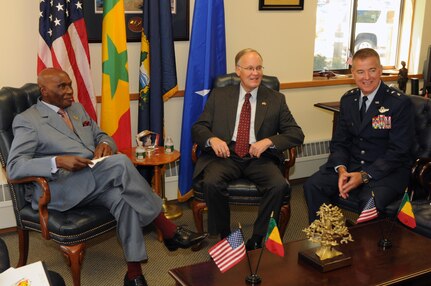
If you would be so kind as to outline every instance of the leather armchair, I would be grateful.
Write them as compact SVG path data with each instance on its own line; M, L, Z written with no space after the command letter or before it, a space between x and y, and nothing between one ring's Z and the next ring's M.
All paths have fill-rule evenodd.
M431 238L431 186L430 182L431 176L431 103L429 98L412 95L409 97L414 105L415 115L415 142L412 149L412 153L416 160L412 168L408 190L409 194L413 194L412 206L416 219L417 227L412 230ZM359 208L359 202L350 197L346 200L341 198L337 198L336 204L342 208L358 213L362 212ZM402 199L394 202L385 208L384 212L380 214L383 217L388 217L392 218L397 215Z
M91 208L79 207L63 212L48 210L50 199L50 190L46 179L41 177L30 177L24 179L8 181L11 193L14 212L16 217L17 229L19 240L19 256L18 267L27 264L29 245L29 231L40 232L43 238L47 240L52 240L58 244L66 258L71 269L74 286L80 285L80 271L84 256L86 241L116 228L116 221L107 208L91 206ZM20 88L4 87L0 90L0 158L3 169L5 167L13 138L12 123L15 115L24 111L35 103L40 96L39 87L35 84L29 83ZM34 182L38 184L43 188L43 194L39 199L39 211L33 210L30 203L25 200L25 185Z
M235 205L256 206L260 204L261 196L256 187L252 182L244 178L240 178L229 183L227 188L229 195L229 204ZM196 230L201 233L204 231L203 222L203 214L207 207L204 198L204 194L197 183L193 185L194 194L194 198L192 202L192 208ZM283 238L287 225L290 219L291 208L290 207L290 191L285 194L278 222L281 238ZM240 81L239 77L234 73L227 74L217 77L214 81L214 88L227 86L230 85L239 85ZM290 168L294 166L296 158L296 148L290 148L285 153L284 176L288 181ZM264 75L262 81L263 84L272 89L279 90L279 82L276 77ZM192 151L192 161L196 164L199 152L197 144L194 144Z

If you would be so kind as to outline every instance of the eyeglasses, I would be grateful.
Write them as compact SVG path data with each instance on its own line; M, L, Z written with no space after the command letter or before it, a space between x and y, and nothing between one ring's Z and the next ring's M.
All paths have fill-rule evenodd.
M258 72L262 72L264 68L263 66L251 67L253 66L243 67L239 65L237 65L238 67L243 69L248 72L250 72L250 73L254 71Z

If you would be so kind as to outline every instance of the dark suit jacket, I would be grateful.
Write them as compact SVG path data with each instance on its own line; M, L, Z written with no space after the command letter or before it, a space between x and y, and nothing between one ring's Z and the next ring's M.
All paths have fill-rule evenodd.
M406 95L388 86L382 82L374 98L369 107L361 124L359 116L359 106L360 90L356 88L349 91L341 97L339 121L330 146L330 155L328 161L322 168L333 168L339 165L345 165L349 171L363 170L371 175L373 179L378 180L391 173L396 168L410 168L412 161L410 152L414 138L414 113L412 104Z
M268 149L266 153L272 153L280 159L278 160L284 160L282 152L288 148L300 145L303 141L304 135L301 129L297 124L287 106L284 95L278 92L261 85L258 90L257 95L255 122L255 135L257 141L268 138L274 143L275 149ZM223 140L229 145L231 142L235 127L235 122L239 96L239 85L237 86L230 86L214 89L209 96L203 112L192 128L192 135L193 141L197 143L201 150L205 150L205 145L208 139L215 136ZM203 152L197 162L194 173L194 177L200 174L205 167L215 156L212 152Z

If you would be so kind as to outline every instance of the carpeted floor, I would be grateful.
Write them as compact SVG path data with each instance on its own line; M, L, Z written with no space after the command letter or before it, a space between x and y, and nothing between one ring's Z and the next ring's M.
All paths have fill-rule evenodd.
M89 242L81 272L81 282L82 286L93 285L116 286L123 284L122 280L126 271L126 267L121 248L116 238L115 230ZM142 266L147 282L151 286L176 285L168 273L169 269L209 260L208 249L213 245L218 242L218 238L209 238L202 249L196 252L181 249L174 252L169 252L162 243L157 241L156 233L151 229L145 229L145 236L149 259ZM48 269L59 272L64 278L67 285L73 285L70 272L56 243L43 240L39 233L31 232L30 241L29 263L42 260L46 263ZM291 203L292 213L283 242L306 238L302 230L308 226L306 206L303 196L302 184L293 186ZM232 230L241 222L246 240L251 235L253 222L258 208L250 207L233 207L231 211ZM16 265L18 258L18 239L16 234L3 234L1 236L8 246L12 265ZM180 225L184 225L194 230L194 226L192 213L187 203L180 204L184 214L174 221ZM353 214L346 213L346 217L353 217Z

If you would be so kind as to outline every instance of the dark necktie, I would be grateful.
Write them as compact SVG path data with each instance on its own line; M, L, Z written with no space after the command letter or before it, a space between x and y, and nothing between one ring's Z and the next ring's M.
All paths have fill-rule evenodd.
M362 121L365 115L367 109L366 106L366 101L368 100L367 96L363 96L362 101L361 107L360 110L360 120Z
M74 130L73 126L69 118L67 113L62 109L59 109L57 113L61 116L63 120L66 124L71 130Z
M235 153L240 157L244 157L248 153L249 149L249 143L250 125L251 111L251 107L249 99L251 95L250 93L247 93L241 110L240 117L237 134L235 148Z

